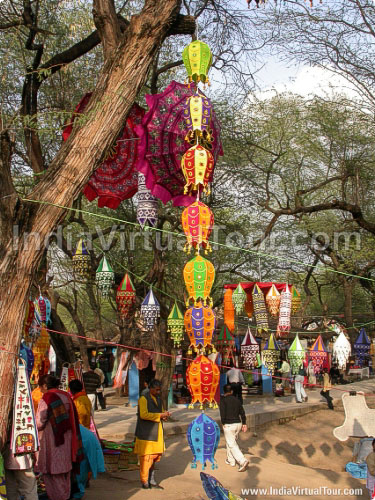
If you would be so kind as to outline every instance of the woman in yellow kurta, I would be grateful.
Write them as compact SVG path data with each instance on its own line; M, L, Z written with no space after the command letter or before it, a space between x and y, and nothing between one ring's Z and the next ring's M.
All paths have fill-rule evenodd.
M80 424L86 428L90 430L90 422L92 411L92 406L90 401L87 395L83 390L83 385L80 380L74 378L69 384L69 388L72 395L73 401L76 407Z
M161 390L161 382L158 380L151 380L149 387L149 391L140 397L138 402L137 423L135 434L136 438L135 444L134 453L138 454L140 461L140 475L143 489L147 489L152 487L162 489L157 483L154 476L154 467L156 462L160 461L162 454L165 450L162 421L166 420L171 413L163 410L160 394Z

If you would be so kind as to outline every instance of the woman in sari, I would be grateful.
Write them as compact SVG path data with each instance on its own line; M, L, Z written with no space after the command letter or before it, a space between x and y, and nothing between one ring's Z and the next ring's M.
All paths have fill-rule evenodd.
M50 500L68 500L70 496L71 472L74 463L78 466L83 457L81 440L77 413L73 402L67 393L58 389L59 385L59 379L48 375L42 399L39 403L36 419L39 433L40 445L37 461L37 469L43 476L47 494Z

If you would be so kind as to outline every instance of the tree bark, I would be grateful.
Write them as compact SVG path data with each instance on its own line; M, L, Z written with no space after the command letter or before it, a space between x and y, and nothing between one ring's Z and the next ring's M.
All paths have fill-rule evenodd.
M0 263L0 345L13 352L18 351L25 307L32 279L44 251L44 240L52 229L64 218L66 211L63 207L71 207L92 173L104 160L108 150L120 131L124 120L144 83L154 56L176 18L180 8L181 0L146 0L142 12L132 18L124 38L118 47L111 61L107 62L102 71L86 114L87 122L80 128L76 128L51 164L45 177L30 195L29 199L38 201L34 204L28 201L15 200L11 205L11 219L21 237L16 243L9 235L9 231L1 232L3 254ZM8 417L13 386L13 374L12 370L14 358L10 356L2 356L0 360L0 394L4 395L0 403L0 418L1 424L0 445L4 444L6 437L6 424ZM10 172L0 164L2 178L10 179ZM25 242L24 237L27 232L33 232L36 236ZM3 194L3 186L0 186L0 198ZM3 205L0 199L0 210Z
M346 279L341 280L343 284L344 298L344 310L345 320L348 332L352 343L354 344L356 337L356 332L354 331L353 324L352 302L352 298L353 284Z

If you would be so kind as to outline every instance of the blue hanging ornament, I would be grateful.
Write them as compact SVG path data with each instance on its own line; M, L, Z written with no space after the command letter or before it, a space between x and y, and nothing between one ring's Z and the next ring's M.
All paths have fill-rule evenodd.
M148 293L141 305L141 314L143 318L144 322L145 329L151 332L154 328L160 315L160 305L153 292L151 287Z
M214 457L220 440L220 429L217 423L210 417L202 413L190 423L187 433L187 437L189 445L193 454L192 468L197 468L197 461L201 462L203 471L205 468L207 460L211 462L213 470L218 467Z
M32 349L31 349L23 342L21 342L20 349L20 356L25 362L25 364L27 368L29 378L31 374L34 366L34 355Z

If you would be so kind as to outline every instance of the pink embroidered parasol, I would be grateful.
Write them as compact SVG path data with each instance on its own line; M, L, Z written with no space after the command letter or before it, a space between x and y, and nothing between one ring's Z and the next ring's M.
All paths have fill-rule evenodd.
M146 99L149 109L142 121L141 125L136 127L135 132L141 138L139 148L139 159L136 168L145 175L146 185L153 195L160 199L164 204L171 200L175 206L187 206L194 202L196 198L184 193L185 180L181 167L181 159L184 154L191 146L185 139L189 132L189 125L184 113L189 96L198 94L195 84L187 85L172 81L162 93L154 95L147 95ZM213 110L211 123L212 129L212 153L216 162L219 155L224 155L220 138L220 125ZM198 93L204 95L198 88Z

